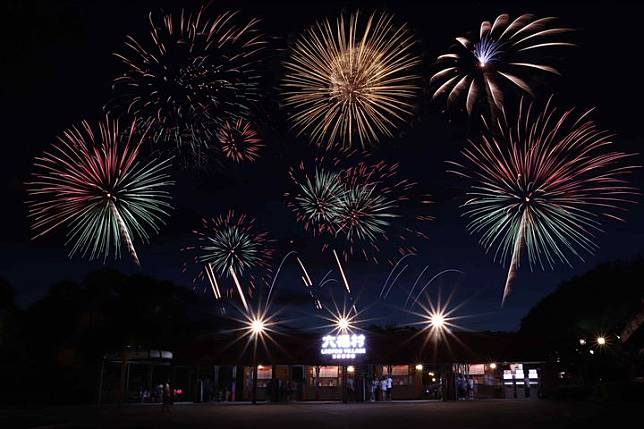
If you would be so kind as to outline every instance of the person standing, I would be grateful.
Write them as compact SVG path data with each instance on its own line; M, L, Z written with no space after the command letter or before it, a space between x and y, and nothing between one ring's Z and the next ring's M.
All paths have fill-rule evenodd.
M163 386L162 391L162 412L164 411L171 412L171 408L170 407L172 404L172 400L170 387L169 383L165 383Z
M472 376L468 376L467 381L467 386L468 398L469 400L473 400L474 398L474 381Z
M382 377L380 381L381 400L386 401L387 397L387 381L386 377Z
M393 381L390 375L388 375L386 381L386 386L387 386L386 390L387 394L387 400L391 400L392 398L392 393Z
M529 398L530 396L530 380L528 375L526 371L526 374L524 378L524 386L525 398Z
M355 395L354 378L347 378L347 391L348 401L354 401L355 399Z

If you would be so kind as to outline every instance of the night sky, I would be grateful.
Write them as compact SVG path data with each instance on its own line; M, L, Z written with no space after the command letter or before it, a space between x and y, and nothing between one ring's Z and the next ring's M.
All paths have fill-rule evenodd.
M642 254L644 247L644 211L641 201L625 215L626 223L606 222L604 234L598 236L599 252L571 266L559 265L552 271L531 271L524 262L505 308L499 305L506 272L467 232L458 208L464 201L464 186L445 172L445 160L456 159L465 142L467 124L450 122L450 116L441 113L439 104L432 104L427 86L436 56L446 52L456 36L477 30L482 20L493 20L499 13L557 16L565 24L578 29L572 38L580 47L565 51L561 78L545 80L536 93L541 102L554 92L559 106L598 107L593 119L616 133L620 149L640 153L644 88L641 82L639 26L642 14L641 5L604 2L598 4L546 2L456 2L322 2L305 6L302 2L214 1L211 12L232 8L262 19L261 28L271 41L267 53L265 116L259 130L266 145L256 164L209 169L201 172L180 170L175 173L174 212L168 225L149 244L136 247L143 265L139 271L128 257L105 264L127 272L140 272L190 286L192 278L180 270L186 257L179 252L202 215L218 215L230 208L250 214L278 241L277 261L290 250L297 250L317 280L334 267L333 255L320 252L321 242L313 238L298 224L281 195L290 188L286 170L315 151L289 129L284 112L280 107L277 86L283 72L280 63L297 34L320 18L335 18L341 11L386 9L408 23L419 41L417 52L422 55L425 87L415 116L393 139L384 139L372 150L372 157L400 163L402 175L418 181L421 189L433 196L427 214L437 218L423 227L431 239L416 243L420 254L409 259L410 267L400 283L407 288L426 264L433 273L449 268L463 270L465 275L447 275L433 287L453 296L454 304L465 303L458 313L474 316L459 323L470 329L516 329L527 311L561 282L608 260L629 260ZM197 8L201 2L137 1L10 0L5 3L2 45L2 152L0 168L3 231L0 240L0 274L16 288L19 302L27 305L43 295L51 284L62 279L80 279L88 272L104 266L101 261L90 262L77 256L69 261L61 233L31 241L26 211L24 182L30 176L32 158L42 152L65 129L83 119L97 120L110 96L112 79L124 69L111 53L122 49L126 34L142 35L148 31L147 12ZM384 310L405 300L402 292L392 292L390 304L374 300L390 270L389 265L366 263L357 258L346 264L352 287L381 324L406 321L403 315ZM294 259L286 264L277 290L299 302L302 313L310 309ZM642 188L642 171L632 177L633 184ZM343 301L340 287L334 293L336 300Z

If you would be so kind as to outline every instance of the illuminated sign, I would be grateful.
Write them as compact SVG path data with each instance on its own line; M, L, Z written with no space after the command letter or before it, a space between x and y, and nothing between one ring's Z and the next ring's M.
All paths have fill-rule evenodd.
M352 359L356 358L356 355L362 355L366 353L365 340L365 335L355 335L344 334L340 335L327 335L322 338L321 355L330 355L332 359Z

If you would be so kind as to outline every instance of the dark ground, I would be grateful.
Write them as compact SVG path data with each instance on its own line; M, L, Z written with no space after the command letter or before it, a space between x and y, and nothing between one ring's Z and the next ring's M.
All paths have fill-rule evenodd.
M282 429L353 428L386 429L409 428L453 429L468 428L579 428L639 426L639 406L635 404L609 405L586 402L558 402L542 400L525 401L509 400L482 400L469 402L399 402L371 404L307 403L277 405L215 404L175 404L170 412L162 412L161 407L157 405L102 406L72 407L39 410L7 411L1 413L0 428L164 428L168 427Z

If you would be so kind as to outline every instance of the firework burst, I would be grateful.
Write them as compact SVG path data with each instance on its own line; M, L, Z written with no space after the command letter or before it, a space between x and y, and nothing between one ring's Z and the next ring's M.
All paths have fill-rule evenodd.
M503 300L509 294L524 248L531 268L536 264L551 267L558 261L570 264L570 254L583 259L582 253L592 253L596 248L595 233L600 231L602 218L618 219L624 205L632 201L637 190L626 183L625 177L636 167L630 163L633 155L613 150L613 135L601 129L588 117L590 110L579 115L573 110L561 111L553 107L550 99L541 112L531 104L521 103L514 125L505 120L498 131L485 127L481 143L471 143L463 152L464 162L451 164L457 167L452 172L464 177L470 182L467 201L463 206L465 216L471 219L468 225L469 232L480 236L480 243L488 251L494 249L495 257L505 263L510 259L510 267L504 291Z
M396 248L399 256L416 253L416 248L408 240L412 237L423 239L429 238L421 231L420 224L433 218L424 214L430 201L429 195L419 193L417 182L399 177L399 165L382 162L371 163L367 161L362 161L340 173L340 179L345 189L338 215L335 220L335 238L341 238L347 245L343 253L345 260L355 254L361 254L366 259L378 260L377 255L383 251L380 244L388 243Z
M115 97L110 104L111 109L125 110L130 114L135 115L151 127L152 137L156 143L199 162L203 162L211 151L215 137L212 131L222 127L225 120L248 116L253 103L259 98L258 52L264 47L265 43L257 28L258 20L253 19L243 24L235 12L226 12L213 18L206 17L206 8L202 7L196 13L166 14L157 22L150 13L150 39L144 43L128 35L125 52L115 54L126 66L126 72L114 80Z
M417 76L412 73L421 60L411 52L414 41L406 26L394 24L392 15L373 13L365 22L359 20L357 11L348 18L340 16L334 26L329 20L316 23L296 42L290 58L285 64L287 71L283 84L285 91L285 104L291 111L290 118L299 135L306 134L318 145L334 145L351 146L355 138L364 147L378 140L381 135L391 136L400 123L410 116L417 88Z
M253 162L258 158L259 152L263 145L256 132L252 127L250 123L240 118L234 122L226 121L219 131L217 135L221 150L226 158L238 163L245 162Z
M225 216L202 219L201 228L193 231L195 239L195 243L182 249L194 253L193 263L197 265L199 270L195 282L207 279L213 289L216 298L222 297L217 278L232 278L243 302L245 301L239 278L248 280L249 292L255 287L259 272L262 279L270 269L270 265L274 251L272 247L273 242L266 232L258 232L254 220L243 214L237 214L233 211L229 211Z
M338 170L339 159L329 160L321 157L316 159L313 165L309 166L303 160L296 168L289 168L289 177L297 189L293 192L285 193L289 206L294 213L298 221L308 230L312 231L315 236L334 230L335 221L339 215L339 211L346 191Z
M350 167L342 168L342 161L352 157L356 152L344 152L342 159L328 160L318 159L314 167L308 167L302 162L297 170L291 170L291 178L297 188L295 192L285 194L289 206L306 229L325 238L324 248L341 249L345 260L356 254L361 254L366 259L378 260L377 255L383 252L379 245L383 242L396 243L400 255L416 252L407 239L411 236L427 238L417 227L417 221L425 221L433 219L425 215L409 215L418 209L417 205L425 207L429 202L429 196L417 193L417 183L398 177L398 164L391 165L383 162L371 162L363 160L352 162Z
M431 83L437 87L433 95L434 99L442 97L446 99L449 107L464 101L468 115L472 113L479 99L485 99L488 103L492 117L503 110L505 86L513 87L532 95L532 90L528 76L534 71L559 74L558 70L548 64L542 63L548 60L544 56L546 50L555 47L569 47L575 44L559 40L558 37L574 30L556 25L557 19L552 17L536 19L531 15L522 15L511 21L509 15L503 13L492 23L484 21L481 25L479 34L475 37L458 37L451 53L439 56L437 60L440 70L431 77Z
M173 184L167 173L171 160L141 162L139 151L147 133L137 133L134 122L125 132L119 129L119 122L106 118L95 127L84 121L77 127L66 130L53 147L35 159L32 180L26 184L30 199L27 203L36 238L62 226L67 229L67 244L71 245L70 258L77 252L92 259L103 257L104 262L112 252L115 258L120 257L121 244L125 244L138 266L139 260L133 244L135 240L149 241L150 231L156 234L165 222L170 209L168 188Z

